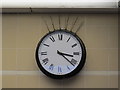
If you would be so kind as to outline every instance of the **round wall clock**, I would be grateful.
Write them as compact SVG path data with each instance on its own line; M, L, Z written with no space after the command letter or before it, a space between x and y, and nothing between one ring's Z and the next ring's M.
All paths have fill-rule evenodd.
M43 73L48 76L55 79L61 79L71 77L77 74L83 67L85 63L86 55L86 51L85 46L83 42L78 36L76 33L72 32L73 26L74 28L76 21L77 23L78 17L75 20L70 31L68 31L67 27L69 19L69 16L66 21L67 21L66 26L65 24L66 28L64 29L62 29L59 27L60 28L56 30L53 23L52 17L50 17L53 27L54 31L50 31L46 22L45 23L49 32L49 33L46 34L39 42L36 49L36 61L38 66ZM79 30L82 24L81 22L81 24L78 28L76 32ZM59 26L60 26L60 16L59 18Z
M85 61L86 56L86 52L84 44L80 38L74 33L66 30L60 29L61 30L57 30L50 32L43 37L38 44L36 51L36 60L38 65L40 69L44 74L48 76L56 79L60 79L70 77L76 74L83 68Z

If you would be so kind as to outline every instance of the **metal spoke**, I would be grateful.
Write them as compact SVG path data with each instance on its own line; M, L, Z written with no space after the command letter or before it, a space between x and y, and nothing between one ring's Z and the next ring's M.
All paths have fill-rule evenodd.
M50 15L50 17L52 24L54 30L55 32L55 29L52 17Z
M60 15L58 16L59 22L59 28L61 31L61 26L60 19Z
M43 16L42 18L43 20L49 32L50 32L49 28L45 19L44 18Z
M75 33L77 33L83 25L84 23L84 21L82 21L79 26Z
M66 22L65 28L67 31L67 28L69 20L70 15L68 15Z
M70 31L72 31L79 17L80 16L77 16L74 22Z

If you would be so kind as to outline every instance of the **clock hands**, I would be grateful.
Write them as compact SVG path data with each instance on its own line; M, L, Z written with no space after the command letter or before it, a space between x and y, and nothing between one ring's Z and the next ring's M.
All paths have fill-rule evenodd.
M73 55L68 54L60 52L57 50L57 52L59 55L63 55L73 57Z
M74 66L75 66L72 62L67 59L64 55L73 57L73 55L66 54L62 53L57 50L57 54L58 54L64 57L68 62Z

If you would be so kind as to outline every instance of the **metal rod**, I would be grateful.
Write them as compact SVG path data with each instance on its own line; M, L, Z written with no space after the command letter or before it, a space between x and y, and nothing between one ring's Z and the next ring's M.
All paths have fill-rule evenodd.
M77 16L74 22L70 31L72 31L79 17L80 16Z
M55 32L55 29L52 17L50 15L50 17L52 24L54 30Z
M45 19L44 18L43 16L42 18L46 26L48 31L50 32L49 28Z
M59 20L59 28L61 31L61 26L60 23L61 25L60 20L60 15L58 16Z
M70 15L69 17L69 14L66 22L65 30L66 29L67 30L68 23Z
M82 21L75 33L75 34L79 31L82 26L84 22L85 21Z
M64 21L65 21L64 28L65 30L66 24L66 15Z

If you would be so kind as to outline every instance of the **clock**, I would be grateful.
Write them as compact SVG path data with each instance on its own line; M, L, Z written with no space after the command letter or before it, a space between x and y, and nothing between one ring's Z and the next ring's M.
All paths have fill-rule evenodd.
M58 30L52 31L46 34L40 41L37 46L36 51L36 61L38 66L43 73L48 76L55 79L61 79L71 77L78 73L83 67L85 63L86 55L86 51L85 46L82 40L74 33L70 31L62 29L60 29Z

